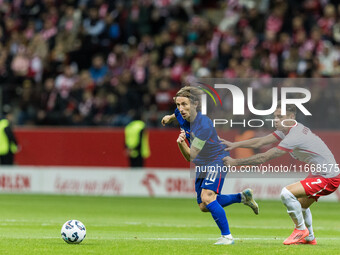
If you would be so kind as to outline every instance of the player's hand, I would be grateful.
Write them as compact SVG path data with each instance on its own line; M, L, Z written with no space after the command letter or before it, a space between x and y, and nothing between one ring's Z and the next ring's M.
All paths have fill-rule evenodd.
M230 156L227 156L223 158L224 165L227 166L237 166L237 162L236 159L231 158Z
M167 123L168 124L172 122L172 115L167 115L163 117L161 121L161 123L164 127Z
M220 142L228 147L224 150L226 151L229 151L234 149L237 148L235 144L235 143L219 138Z
M186 131L182 130L181 131L178 138L177 139L177 143L179 144L185 142L186 136L185 132Z

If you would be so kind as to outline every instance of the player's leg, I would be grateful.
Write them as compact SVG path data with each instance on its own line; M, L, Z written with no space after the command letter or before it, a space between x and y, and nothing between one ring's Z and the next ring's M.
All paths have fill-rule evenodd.
M216 199L221 206L224 207L228 206L235 203L242 203L247 206L251 207L255 214L258 214L259 212L258 204L256 202L253 197L253 191L249 188L248 188L243 191L239 193L235 194L218 194Z
M224 207L228 206L235 203L241 203L242 201L242 194L240 193L236 193L238 194L219 194L216 199L221 206Z
M306 197L305 189L299 181L286 187L282 189L281 195L281 199L284 205L286 206L288 214L289 214L295 225L295 229L291 235L283 242L285 245L294 244L305 238L305 237L309 235L308 229L306 227L305 222L303 217L302 208L298 198Z
M201 203L199 204L198 204L201 211L204 212L208 212L210 211L206 208L205 204Z
M302 207L302 211L305 223L306 226L309 231L309 235L302 240L297 243L300 244L307 244L316 245L317 243L315 238L314 235L312 224L312 215L309 206L316 201L312 198L300 198L298 199Z
M222 183L218 182L220 186L215 188L219 188L219 190L215 193L218 193L216 199L219 204L223 207L225 207L235 203L241 203L242 199L242 195L241 193L233 194L220 194L223 184L222 180ZM216 178L220 178L218 179L224 180L225 176L226 176L226 172L218 171L212 171L206 174L208 175L205 177L205 181L210 185L214 185L216 183L212 184L211 183L211 182L215 182ZM219 166L221 163L223 167L223 162L222 163L218 161L212 163L213 166ZM208 189L213 190L212 188L207 186Z
M215 191L203 188L201 194L201 196L202 202L205 206L210 212L221 232L221 236L223 236L214 244L225 244L223 245L233 244L234 242L233 238L230 233L229 226L225 211L224 210L222 206L218 203L216 199L217 195Z
M303 219L304 222L307 227L312 225L312 219L311 215L310 210L305 210L305 212L302 211L302 207L307 209L314 201L317 201L320 196L326 196L332 193L337 189L340 184L340 178L324 178L320 176L310 176L305 179L297 183L290 185L286 187L290 194L296 198L300 199L301 205L301 211L302 215L304 214L306 215L302 217L307 219L308 223ZM309 244L316 244L316 240L310 242ZM307 239L315 237L313 235L309 236L309 233ZM296 218L300 218L299 209L297 215L299 216ZM311 227L311 233L313 230ZM295 230L292 235L296 232Z
M290 216L295 224L296 228L300 230L302 230L306 228L303 217L302 212L302 207L299 201L298 202L298 198L302 198L307 196L306 195L304 188L300 182L296 182L298 183L291 184L286 187L282 190L281 197L281 198L283 202L287 208L287 211Z
M221 237L215 244L227 245L235 243L234 242L233 238L230 233L228 221L225 212L223 208L216 199L217 199L217 194L219 194L222 189L226 173L221 171L215 171L216 166L220 166L221 170L223 165L223 160L218 160L214 162L211 162L212 170L208 171L204 176L204 178L201 182L201 199L197 201L202 203L206 209L208 209L215 221L219 228L221 232ZM196 191L199 189L195 186ZM202 211L202 207L200 206L200 207Z
M197 175L195 182L195 189L197 196L197 202L199 207L202 212L209 212L209 211L205 206L205 205L202 201L201 197L202 191L202 184L204 180L205 179Z
M206 204L202 202L202 186L201 188L202 180L200 179L196 179L195 186L195 188L197 196L197 202L199 207L202 213L203 212L211 212L206 208Z
M217 194L216 201L223 207L225 207L235 203L243 203L243 204L248 206L253 210L256 215L259 213L259 209L258 205L254 199L253 196L253 192L252 190L248 188L240 193L234 194ZM200 203L199 204L200 210L203 212L207 212L209 211L202 202Z

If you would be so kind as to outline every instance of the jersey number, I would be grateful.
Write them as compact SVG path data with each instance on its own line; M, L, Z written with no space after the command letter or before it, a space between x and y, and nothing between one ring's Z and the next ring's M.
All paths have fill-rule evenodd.
M207 176L206 179L208 181L214 182L217 176L218 172L219 171L215 170L213 171L209 171Z
M310 183L312 184L318 184L322 183L321 179L317 179L317 181L313 182Z

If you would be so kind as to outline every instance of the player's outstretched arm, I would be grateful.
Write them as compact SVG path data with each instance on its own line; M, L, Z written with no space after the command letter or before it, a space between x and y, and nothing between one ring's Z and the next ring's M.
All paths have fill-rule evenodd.
M269 134L269 135L262 137L254 138L247 140L237 142L233 142L227 141L223 139L220 139L221 143L227 145L227 148L224 150L228 151L232 150L236 148L249 148L256 149L268 144L271 144L277 142L278 140L273 134Z
M281 150L276 147L273 148L263 153L256 154L256 155L247 158L235 159L234 159L228 156L224 158L223 159L225 165L228 166L248 165L256 165L264 163L270 160L281 156L285 154L287 152L282 150Z
M176 119L176 118L175 114L171 114L173 115L166 115L162 118L161 123L164 127L166 124L169 124Z

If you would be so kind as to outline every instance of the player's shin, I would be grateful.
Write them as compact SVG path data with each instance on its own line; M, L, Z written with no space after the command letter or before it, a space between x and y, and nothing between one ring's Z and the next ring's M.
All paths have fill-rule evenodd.
M302 208L303 218L304 218L305 224L307 228L309 231L309 236L305 237L306 241L311 241L315 239L312 224L312 216L311 212L309 208L305 209L306 208Z
M222 206L215 200L212 202L205 206L211 213L216 223L221 231L221 235L223 236L231 234L230 233L228 221L226 217L226 214Z
M241 193L237 193L237 194L217 195L216 201L223 207L225 207L235 203L241 203Z
M303 230L306 228L302 212L302 208L300 203L297 199L288 189L284 188L283 187L281 194L281 199L284 205L286 206L288 214L289 214L295 224L297 230Z

